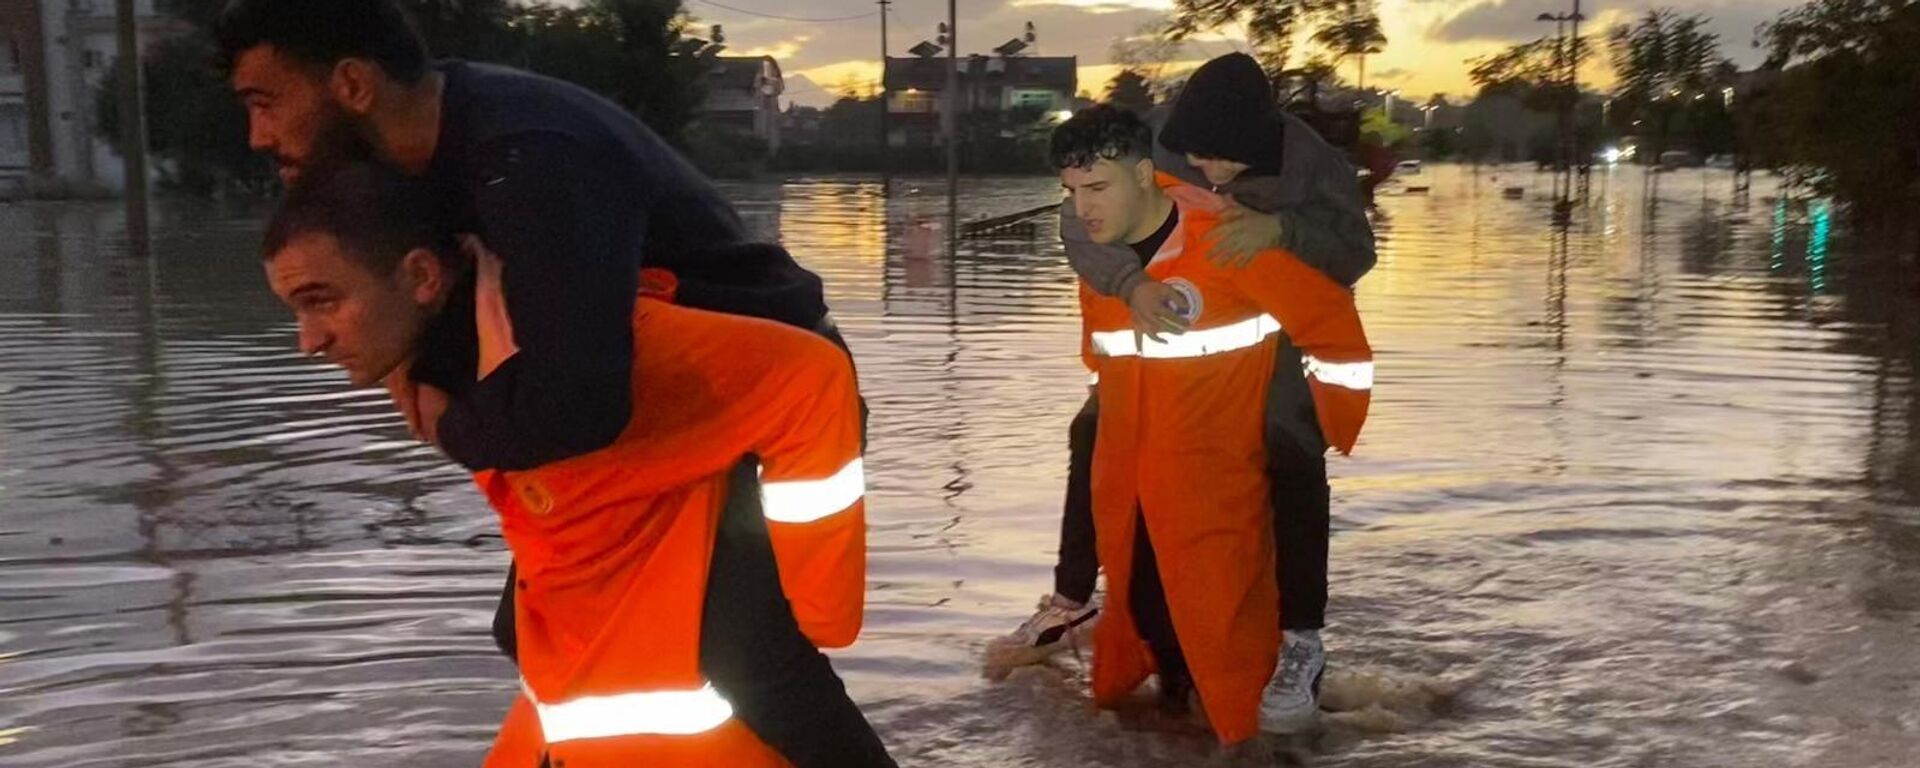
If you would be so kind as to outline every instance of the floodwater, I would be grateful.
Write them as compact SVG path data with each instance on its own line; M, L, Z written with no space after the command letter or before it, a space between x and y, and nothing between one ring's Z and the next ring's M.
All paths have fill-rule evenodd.
M1548 225L1547 178L1526 170L1435 166L1380 197L1381 262L1358 291L1379 361L1373 415L1354 458L1334 461L1332 663L1325 731L1221 758L1202 740L1127 731L1087 707L1083 668L1072 658L995 683L979 677L981 644L1014 626L1049 587L1069 419L1083 397L1073 287L1051 222L946 252L943 189L907 180L889 202L869 180L832 178L728 187L749 219L824 274L872 406L868 629L835 663L904 766L1326 765L1331 766L1912 766L1920 753L1920 332L1912 273L1854 243L1818 201L1787 200L1764 178L1742 205L1725 171L1604 172L1564 236ZM0 767L475 766L517 685L486 632L506 559L493 518L459 471L412 443L378 393L347 391L341 374L296 355L288 316L267 293L253 251L260 224L245 213L164 208L148 255L128 249L111 206L35 204L0 207ZM1052 180L968 180L962 218L1008 212L1058 199Z

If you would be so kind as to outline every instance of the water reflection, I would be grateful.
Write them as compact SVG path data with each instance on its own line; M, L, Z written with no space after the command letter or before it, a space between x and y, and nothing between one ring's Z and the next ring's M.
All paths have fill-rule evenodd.
M1756 179L1756 213L1740 207L1727 173L1606 170L1567 229L1550 228L1545 176L1511 168L1427 170L1428 194L1381 197L1381 265L1358 292L1381 362L1375 414L1355 459L1335 462L1334 662L1394 690L1464 680L1464 692L1436 718L1340 717L1326 736L1288 745L1333 765L1747 765L1782 760L1853 766L1896 764L1920 744L1914 633L1920 610L1920 409L1915 409L1916 297L1893 260L1875 257L1833 224L1831 208ZM294 353L290 323L260 282L253 218L226 210L161 209L147 255L128 252L112 208L34 205L0 208L0 457L0 766L243 765L319 762L448 766L473 764L514 685L484 633L504 556L491 519L458 472L411 444L377 394L343 390L343 377ZM871 608L866 636L837 662L906 765L1152 765L1193 763L1204 746L1129 733L1087 712L1076 663L989 685L973 669L979 643L1014 626L1049 582L1069 419L1082 397L1073 283L1050 228L950 244L940 184L901 178L889 199L871 179L827 178L728 187L755 231L780 239L823 275L873 408ZM963 220L1057 200L1051 179L970 180Z

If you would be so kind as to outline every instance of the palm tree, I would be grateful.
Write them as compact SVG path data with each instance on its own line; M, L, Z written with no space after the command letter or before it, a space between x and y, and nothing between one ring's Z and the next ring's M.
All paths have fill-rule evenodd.
M1380 53L1388 41L1382 29L1380 20L1367 0L1348 0L1345 11L1340 20L1329 23L1316 31L1312 37L1314 42L1330 50L1337 62L1348 57L1356 57L1358 68L1357 87L1365 90L1365 61L1367 55Z

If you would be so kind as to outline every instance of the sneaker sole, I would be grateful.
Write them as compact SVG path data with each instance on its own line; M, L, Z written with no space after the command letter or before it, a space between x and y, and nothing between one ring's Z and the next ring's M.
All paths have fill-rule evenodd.
M1020 645L989 646L986 653L985 663L991 667L1013 667L1037 664L1068 647L1066 642L1057 642L1049 645L1035 647Z
M1319 712L1320 691L1325 672L1324 666L1316 674L1310 686L1312 694L1312 707L1284 716L1268 716L1265 712L1261 712L1259 729L1263 732L1278 735L1291 735L1307 729L1316 723Z
M1070 649L1090 630L1094 623L1090 621L1063 634L1062 639L1040 646L1030 646L1013 644L989 643L984 656L985 674L991 679L1003 679L1013 668L1040 664L1057 654Z

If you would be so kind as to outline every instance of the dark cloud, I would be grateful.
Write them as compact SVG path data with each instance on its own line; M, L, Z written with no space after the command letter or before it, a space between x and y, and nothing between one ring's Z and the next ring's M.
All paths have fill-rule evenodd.
M1535 20L1541 13L1562 13L1568 10L1567 4L1556 0L1488 0L1472 6L1435 26L1429 33L1430 38L1446 42L1489 41L1498 42L1514 42L1533 39L1553 33L1555 25Z
M1563 13L1571 9L1563 0L1483 0L1433 27L1428 34L1431 39L1447 42L1466 42L1470 41L1510 43L1534 39L1553 34L1554 24L1534 20L1542 13ZM1707 28L1720 35L1723 54L1743 65L1756 64L1762 56L1752 48L1755 27L1774 18L1782 11L1800 4L1797 0L1672 0L1658 4L1684 14L1701 14L1711 19ZM1636 17L1657 6L1649 4L1642 6L1605 6L1610 10ZM1594 11L1582 9L1591 18L1599 15Z

